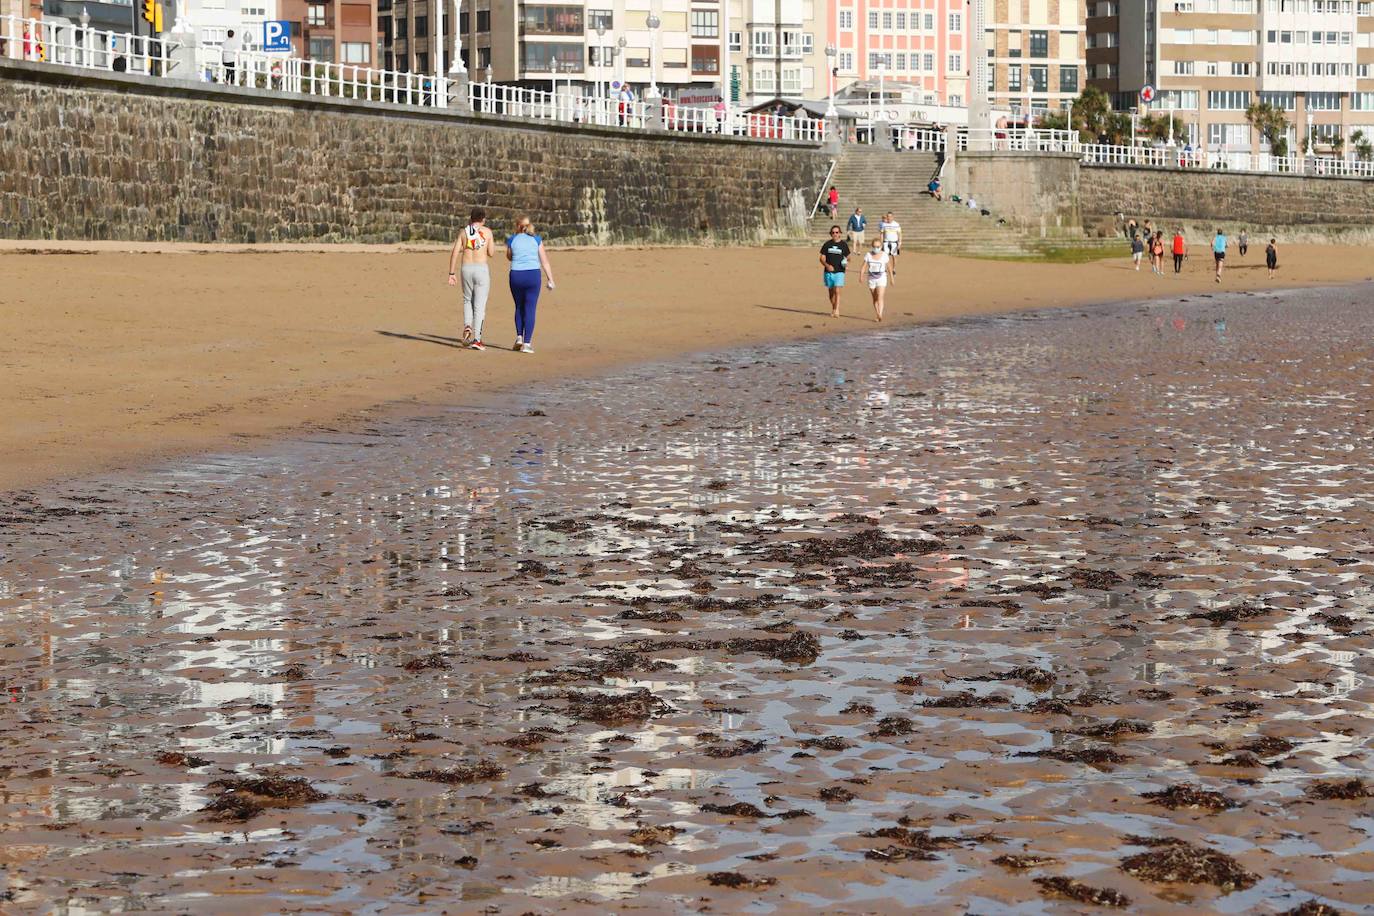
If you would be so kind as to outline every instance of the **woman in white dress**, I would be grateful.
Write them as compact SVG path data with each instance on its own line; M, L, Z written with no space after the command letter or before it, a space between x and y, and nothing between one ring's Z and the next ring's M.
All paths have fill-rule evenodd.
M871 294L877 322L882 322L883 316L885 291L891 277L895 281L895 266L892 258L884 248L881 240L875 239L869 252L865 254L863 263L864 275Z

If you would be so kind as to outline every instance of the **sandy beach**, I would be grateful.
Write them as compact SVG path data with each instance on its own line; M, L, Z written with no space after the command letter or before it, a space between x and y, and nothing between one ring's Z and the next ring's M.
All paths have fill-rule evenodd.
M205 246L8 242L0 246L0 318L8 331L0 345L0 367L6 382L0 394L0 489L23 487L90 471L135 467L151 459L246 447L299 428L356 424L377 406L399 402L458 403L474 395L552 378L587 376L614 367L727 346L873 330L866 292L852 275L840 321L828 319L814 251L806 249L649 249L553 251L558 289L541 299L534 357L504 351L514 337L503 261L495 265L487 354L460 351L461 305L445 284L446 252L351 246L334 249L261 246L249 254ZM965 260L923 253L918 241L899 263L896 285L889 291L888 318L897 327L949 317L1214 290L1209 257L1193 256L1182 279L1132 273L1125 257L1097 263L1064 265ZM1361 280L1374 274L1374 249L1298 246L1283 248L1280 280L1267 281L1258 244L1242 262L1233 252L1223 290Z
M1374 907L1374 706L1367 391L1374 359L1370 287L1222 294L1200 282L1200 292L1142 303L963 317L831 340L745 346L603 370L577 379L525 380L509 392L389 413L354 427L258 442L254 448L0 495L0 911L13 912L605 913L609 912L1043 914L1363 913ZM480 357L379 334L348 379L359 394L374 375L403 390L408 359L430 380ZM284 363L312 325L334 361L345 359L344 321L256 310L263 321L294 330L266 349ZM444 326L396 319L395 295L355 292L347 321L415 336ZM608 339L610 359L625 359L635 343L564 317L546 342ZM768 312L749 333L800 334L821 318ZM169 354L196 328L189 317L151 336ZM712 336L677 342L640 316L662 351L714 344ZM482 365L534 372L512 354L490 353ZM165 257L151 262L186 272L215 259ZM245 393L262 349L238 353ZM1043 276L1119 277L1103 264ZM221 338L249 340L249 322L233 317Z

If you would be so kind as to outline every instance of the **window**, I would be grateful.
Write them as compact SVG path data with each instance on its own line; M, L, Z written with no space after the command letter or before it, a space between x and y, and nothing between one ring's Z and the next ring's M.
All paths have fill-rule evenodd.
M1258 94L1259 100L1283 111L1294 111L1296 106L1296 93L1290 91L1286 92L1278 91L1265 91Z
M854 68L854 59L853 52L849 51L841 51L838 56L838 66L841 71L846 72L853 72Z
M1077 94L1079 85L1078 70L1076 66L1060 66L1060 82L1059 91L1062 93Z
M935 68L934 63L934 53L925 53L923 56L923 69L927 72L933 72Z
M1048 91L1048 66L1041 66L1033 65L1029 67L1029 74L1031 87L1031 91L1037 93L1044 93Z
M841 10L839 13L839 28L843 30L852 30L854 27L854 15L852 10Z
M1177 76L1190 76L1194 74L1194 61L1173 60L1173 73Z
M775 73L772 67L764 67L760 66L754 73L753 80L753 87L756 92L763 93L772 93L776 91Z
M1374 16L1374 2L1369 2L1369 0L1362 0L1357 4L1358 16Z
M1362 63L1356 65L1356 74L1358 78L1370 78L1371 68L1370 64Z
M885 10L882 14L882 28L885 30L891 30L893 27L893 14Z
M429 56L427 52L416 53L416 72L421 73L425 73L429 72Z
M318 61L334 61L334 42L332 38L311 38L309 41L309 55L310 59Z
M792 31L784 31L782 34L782 55L785 57L799 57L803 52L803 33Z
M767 29L751 31L751 52L753 56L774 56L774 31Z
M527 34L554 34L577 35L583 34L583 8L568 6L540 6L524 5L522 11L522 31ZM579 51L577 57L579 64L581 56Z
M342 47L342 63L355 64L371 64L371 45L366 42L343 42Z
M869 30L877 30L879 23L879 15L877 11L868 11L868 21L867 26Z
M1252 62L1247 61L1243 62L1237 62L1233 61L1230 65L1230 76L1236 76L1247 77L1252 75Z
M692 51L691 69L693 74L719 74L719 46L693 46Z
M719 11L713 10L692 10L691 15L691 35L695 38L708 38L713 39L719 37Z
M1329 111L1339 111L1341 107L1341 92L1307 92L1306 97L1306 106L1308 110Z
M1226 124L1210 123L1208 127L1208 142L1211 147L1248 147L1250 143L1250 127L1245 124Z
M906 30L906 13L899 10L896 14L896 30Z
M1022 56L1022 33L1018 30L1013 30L1008 32L1008 38L1007 57L1018 58Z
M728 42L729 50L733 52L742 52L742 32L738 31L729 31Z
M1007 69L1008 75L1008 92L1020 92L1022 89L1022 66L1019 64L1010 64Z
M947 64L947 73L956 74L963 73L962 54L958 53L952 53L948 55Z
M1357 111L1374 111L1374 92L1357 92L1351 93L1351 109Z
M782 83L780 91L784 94L799 95L802 91L803 86L801 68L793 67L784 67L782 71Z
M1163 110L1170 109L1188 111L1194 111L1198 108L1199 92L1195 90L1162 90L1159 94L1159 107Z
M963 99L961 94L955 94L953 93L948 96L948 105L951 107L963 107Z
M476 31L480 33L488 33L491 31L490 22L490 10L481 10L476 13Z
M1249 107L1251 99L1251 93L1246 90L1209 90L1207 106L1209 110L1226 110L1243 111Z
M924 31L933 31L934 27L934 13L924 13Z
M1030 47L1029 56L1035 58L1043 58L1048 57L1048 31L1030 31Z
M414 17L414 36L417 38L423 38L429 36L428 20L428 16L417 16Z
M948 31L954 33L962 31L962 14L958 12L952 12L948 14Z
M532 41L524 41L522 45L522 61L525 71L552 72L552 61L558 60L560 72L573 72L582 70L581 44ZM583 10L577 7L566 7L565 10L576 12L580 21ZM628 49L626 64L630 65ZM531 8L525 7L526 14Z
M327 22L327 17L326 6L323 4L310 4L307 6L306 19L306 25L314 27L325 27Z
M1203 75L1214 77L1219 75L1219 62L1203 62Z
M907 68L907 59L905 53L896 53L896 64L895 68L900 71L905 71Z
M589 32L595 33L598 28L602 28L608 32L613 31L614 12L610 10L595 10L589 9L586 14L587 28ZM479 31L481 31L480 24L480 12L479 15Z

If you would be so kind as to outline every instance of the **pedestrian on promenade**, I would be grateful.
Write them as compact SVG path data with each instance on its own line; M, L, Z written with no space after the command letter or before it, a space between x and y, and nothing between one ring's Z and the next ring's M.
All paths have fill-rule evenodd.
M1248 234L1246 229L1242 228L1237 237L1238 256L1245 257L1248 251Z
M871 295L877 322L882 323L883 317L885 290L889 283L889 276L895 281L895 261L879 239L875 239L870 250L864 256L864 272Z
M1276 239L1271 238L1265 250L1266 265L1268 272L1268 278L1273 280L1278 264L1278 256L1276 244Z
M865 247L866 219L861 208L856 207L854 212L848 220L848 242L852 251L860 251Z
M888 254L895 266L895 258L900 254L902 238L902 228L890 210L884 216L879 225L883 252ZM895 280L895 269L892 274Z
M831 310L831 318L839 318L839 292L845 283L848 258L851 252L850 245L841 238L841 228L834 224L829 230L829 239L821 245L819 261L823 269L823 284L826 289Z
M1177 275L1181 273L1182 266L1186 256L1186 243L1182 228L1177 226L1172 241L1172 248L1174 272Z
M555 284L551 268L542 238L538 235L528 217L521 216L516 221L514 234L507 238L507 257L510 262L509 287L514 303L514 315L516 335L513 351L533 354L532 341L541 282L547 281L548 290L554 290Z
M1163 236L1162 232L1156 232L1152 240L1151 255L1152 272L1159 276L1163 276L1163 261L1165 250Z
M927 191L932 198L937 201L943 201L943 196L941 183L939 177L932 177L927 186Z
M839 201L839 193L836 187L832 186L829 190L827 196L827 202L828 216L833 220L836 216L838 211Z
M1135 271L1139 272L1142 257L1145 251L1145 245L1143 240L1140 235L1134 234L1131 237L1131 248L1132 260Z
M221 60L224 72L224 83L231 84L236 84L236 71L238 55L243 46L242 38L236 35L234 29L229 29L225 39L221 46Z
M1221 282L1228 240L1222 229L1216 229L1212 247L1214 256L1215 268L1215 279L1217 283Z
M482 334L490 285L489 263L493 239L491 231L485 224L486 214L483 208L473 208L469 222L453 246L449 264L448 285L455 286L461 280L464 315L463 344L479 352L485 350Z

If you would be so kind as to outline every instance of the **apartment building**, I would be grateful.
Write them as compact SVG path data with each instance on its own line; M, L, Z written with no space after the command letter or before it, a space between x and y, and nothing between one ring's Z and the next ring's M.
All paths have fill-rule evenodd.
M1374 4L1366 0L1088 0L1088 82L1111 94L1117 108L1142 107L1155 113L1172 112L1177 124L1176 133L1187 141L1214 149L1261 150L1261 140L1244 115L1253 102L1266 101L1283 110L1289 123L1289 151L1300 152L1303 138L1310 137L1317 152L1327 152L1357 128L1374 138ZM1150 106L1139 106L1139 91L1146 85L1156 88L1156 101Z
M579 3L466 0L456 17L452 0L445 10L445 62L451 58L454 22L462 34L462 58L473 79L551 88L555 83L580 85L585 91L622 79L642 94L652 83L667 97L708 94L719 91L725 40L721 0L585 0ZM385 63L393 69L423 73L434 68L432 4L441 0L391 0L381 16ZM653 16L657 28L648 27Z
M291 22L293 53L297 56L319 61L370 67L378 67L379 34L377 0L354 2L347 0L275 0L278 10L277 18ZM262 6L265 0L242 0Z
M967 104L970 68L975 64L969 53L969 31L973 26L965 0L821 0L828 5L828 21L819 24L818 33L832 36L837 49L836 64L838 90L855 83L888 83L905 94L912 102L960 107Z
M1044 109L1059 110L1081 92L1085 67L1085 23L1080 0L987 0L983 8L989 101L994 109L1023 111Z

